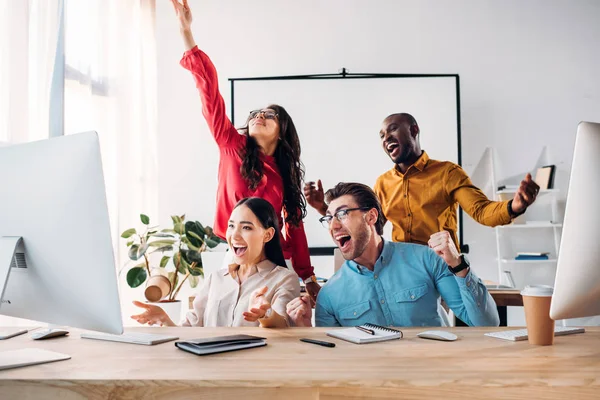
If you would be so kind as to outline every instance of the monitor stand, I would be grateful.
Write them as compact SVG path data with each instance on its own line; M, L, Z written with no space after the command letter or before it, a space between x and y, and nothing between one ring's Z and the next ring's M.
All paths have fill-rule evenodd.
M22 237L16 236L2 236L0 239L0 302L3 298L4 294L15 255L17 250L24 251Z

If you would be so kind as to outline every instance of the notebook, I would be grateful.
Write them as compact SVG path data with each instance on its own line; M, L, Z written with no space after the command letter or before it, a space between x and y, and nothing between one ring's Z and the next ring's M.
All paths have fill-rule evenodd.
M373 324L367 323L359 326L362 328L373 331L374 335L372 335L361 330L356 327L328 331L325 333L329 336L359 344L385 341L403 338L403 335L401 331Z
M72 358L68 355L64 354L37 348L25 348L23 349L4 351L0 352L0 370L15 368L57 361L66 360Z
M232 335L228 336L225 336L206 338L175 342L175 346L180 349L200 356L212 354L265 346L267 344L265 338L248 335Z
M537 169L536 176L534 180L540 187L541 190L548 189L552 189L554 181L555 167L554 165L548 165Z

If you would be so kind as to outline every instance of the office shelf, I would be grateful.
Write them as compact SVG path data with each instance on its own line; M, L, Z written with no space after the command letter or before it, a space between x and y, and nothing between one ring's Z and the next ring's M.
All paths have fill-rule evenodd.
M503 264L525 264L532 263L530 264L549 263L556 263L558 259L550 259L530 260L526 260L506 259L502 259L499 261Z
M508 187L506 188L496 192L496 195L507 194L515 194L518 189L518 187ZM559 189L543 189L538 192L538 196L540 195L558 193L560 192Z
M512 224L503 226L499 226L498 229L529 229L552 228L561 228L562 224L558 223L542 222L528 222L524 224Z

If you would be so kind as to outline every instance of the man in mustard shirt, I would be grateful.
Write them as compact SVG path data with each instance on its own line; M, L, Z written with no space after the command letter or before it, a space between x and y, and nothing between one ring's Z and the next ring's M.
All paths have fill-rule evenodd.
M445 230L450 233L456 246L460 249L457 234L457 203L468 214L479 223L490 227L508 224L516 217L524 213L529 205L534 202L539 191L539 187L528 174L521 183L513 199L508 201L490 201L479 188L475 187L468 176L460 166L451 162L430 159L425 151L421 150L419 139L420 129L414 117L404 112L388 116L383 122L379 136L383 148L395 165L390 170L378 177L374 189L381 202L383 214L393 225L392 240L396 242L409 242L427 245L432 234ZM305 183L304 192L308 203L324 216L327 209L320 179L316 184L312 182Z

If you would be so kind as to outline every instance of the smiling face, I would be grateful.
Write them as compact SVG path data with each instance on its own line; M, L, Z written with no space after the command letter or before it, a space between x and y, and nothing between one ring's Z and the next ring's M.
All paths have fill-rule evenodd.
M278 140L280 133L280 128L279 119L276 110L269 108L262 109L251 112L248 122L248 134L252 137L265 141L269 141Z
M419 132L419 128L415 121L413 125L406 116L402 114L394 114L389 116L383 121L379 136L384 150L395 164L401 164L419 156L421 152L417 139Z
M265 244L272 239L275 232L273 228L265 229L254 213L246 206L242 204L234 209L230 217L228 228L226 234L226 239L230 249L233 253L233 260L235 264L242 265L254 265L265 259Z
M343 257L347 260L353 260L361 256L364 252L373 234L374 229L368 224L367 219L374 210L372 209L367 211L357 210L350 211L341 221L334 217L329 226L329 231L332 238L342 253ZM334 215L342 210L348 209L352 209L360 207L352 195L345 195L332 200L329 205L326 215Z

